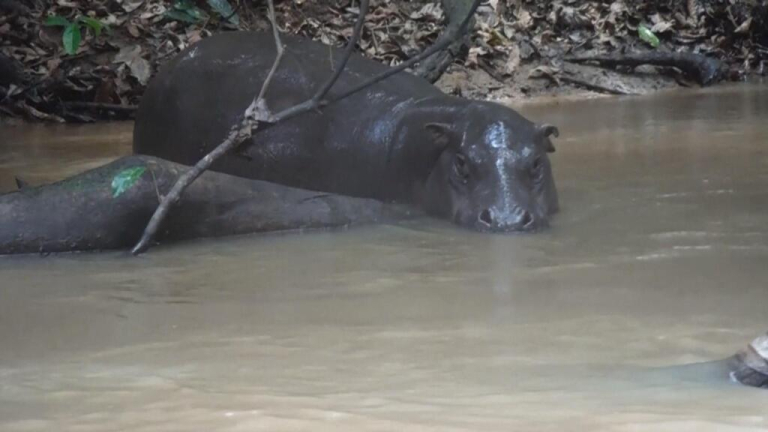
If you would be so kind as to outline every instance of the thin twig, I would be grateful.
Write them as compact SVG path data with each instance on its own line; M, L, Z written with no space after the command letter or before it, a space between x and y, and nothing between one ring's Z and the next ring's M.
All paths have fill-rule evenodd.
M270 71L262 86L261 90L254 102L264 98L265 94L278 67L282 59L284 52L284 46L280 37L280 33L276 21L273 1L268 1L268 17L271 25L276 46L276 58Z
M351 37L346 46L341 58L340 58L335 66L334 73L324 84L313 97L304 102L284 110L276 114L271 117L271 122L276 123L298 115L308 111L316 109L327 104L324 98L341 75L351 55L361 36L365 17L367 13L369 5L369 0L361 0L359 9L359 15Z
M314 98L301 104L286 109L272 116L272 121L276 123L290 118L321 106L325 106L342 100L370 86L406 69L440 51L445 49L463 33L471 19L474 15L482 0L475 0L471 7L467 16L455 30L446 33L433 45L421 53L404 62L393 68L387 70L327 100L321 100L316 103ZM368 2L361 2L361 12L364 4Z
M333 74L323 87L320 88L315 95L312 100L318 103L322 100L338 79L342 73L355 47L361 36L364 22L368 7L369 1L365 0L360 3L358 19L356 21L352 36L347 44L340 60Z
M344 92L327 101L326 105L339 101L371 85L381 81L410 67L419 62L446 48L465 32L468 24L474 15L482 0L475 0L470 9L468 14L462 22L459 27L452 31L446 33L433 45L421 53L391 69L371 78Z

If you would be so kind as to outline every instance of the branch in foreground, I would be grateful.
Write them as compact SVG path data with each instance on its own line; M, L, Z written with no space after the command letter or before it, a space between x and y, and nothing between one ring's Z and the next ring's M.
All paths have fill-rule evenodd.
M137 255L147 250L162 223L170 210L179 200L184 190L190 185L219 158L237 147L245 136L250 136L251 131L256 128L251 124L252 119L266 120L269 114L264 103L264 99L260 99L251 105L246 113L244 120L232 128L225 141L218 146L182 175L167 194L163 197L143 233L141 238L131 251L132 255Z
M147 226L140 240L132 250L134 256L146 251L172 206L178 202L185 189L192 183L217 160L237 147L244 141L252 136L261 122L276 122L280 120L271 115L267 107L264 97L274 74L282 59L284 50L279 34L275 17L273 0L268 0L269 17L277 47L276 59L257 97L246 110L242 120L232 127L226 139L180 177L171 190L162 200ZM368 10L369 0L361 0L360 11L354 30L343 55L336 67L336 71L316 94L313 98L295 107L304 107L294 115L317 108L320 102L340 76L355 46L359 42L364 20Z
M179 179L172 189L163 199L139 241L132 251L134 255L145 252L170 209L180 198L184 190L219 158L235 149L255 132L261 122L277 123L314 109L339 101L406 69L446 48L463 33L474 15L482 0L474 0L467 16L455 30L447 33L433 45L418 55L385 72L371 78L329 100L323 99L341 75L361 35L364 21L369 5L369 0L360 0L360 12L351 37L340 60L336 66L335 72L311 99L273 115L269 113L263 97L273 74L282 57L280 49L272 68L257 98L246 111L243 120L233 127L225 141L208 154ZM273 0L268 1L270 19L276 39L279 35L274 15L274 7ZM281 42L277 39L277 44L281 47Z
M179 178L167 195L163 197L143 233L141 238L131 251L132 255L137 255L147 250L149 246L173 205L177 203L185 189L190 185L217 160L234 149L251 135L258 127L259 123L271 119L264 97L274 75L282 59L284 51L276 21L273 0L268 0L268 16L272 27L276 45L276 58L257 96L246 110L242 119L232 127L226 139L213 150L205 156Z

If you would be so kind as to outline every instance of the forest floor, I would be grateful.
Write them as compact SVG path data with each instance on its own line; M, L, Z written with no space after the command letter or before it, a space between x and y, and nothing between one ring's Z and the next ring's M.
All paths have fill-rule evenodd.
M643 94L666 88L707 84L682 68L668 65L631 64L610 68L577 61L578 57L606 55L693 53L717 62L717 73L713 82L766 74L768 55L768 0L554 0L546 2L531 0L488 0L479 9L469 45L435 84L447 92L467 97L496 100L550 97L592 97L604 94ZM160 65L195 41L228 30L268 30L264 1L244 0L0 0L0 118L63 122L84 122L132 118L148 81ZM358 49L365 55L392 66L433 43L444 28L444 14L439 1L373 0ZM286 0L277 2L277 19L282 31L339 46L346 42L358 13L356 0Z

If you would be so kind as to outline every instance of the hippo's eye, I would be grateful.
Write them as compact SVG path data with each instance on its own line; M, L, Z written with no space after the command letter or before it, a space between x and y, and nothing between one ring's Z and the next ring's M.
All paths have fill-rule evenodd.
M459 153L456 153L453 160L453 167L455 175L464 181L466 181L469 176L469 168L467 164L465 156Z

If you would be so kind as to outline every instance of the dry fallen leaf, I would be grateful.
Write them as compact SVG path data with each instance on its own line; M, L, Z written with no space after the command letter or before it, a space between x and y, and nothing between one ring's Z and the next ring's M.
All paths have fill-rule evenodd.
M521 60L520 50L517 45L512 45L506 62L504 68L504 73L508 75L513 75L517 70L520 64Z
M749 33L752 22L752 17L750 17L741 24L734 30L734 33L739 34L745 34Z
M541 65L533 69L529 72L528 78L533 79L541 79L543 78L548 79L558 85L560 85L559 77L558 79L557 75L560 71L550 66L545 65Z
M131 71L131 75L135 77L142 85L146 85L151 75L151 67L148 61L141 57L142 48L138 45L123 47L114 58L113 63L121 63L127 65Z

